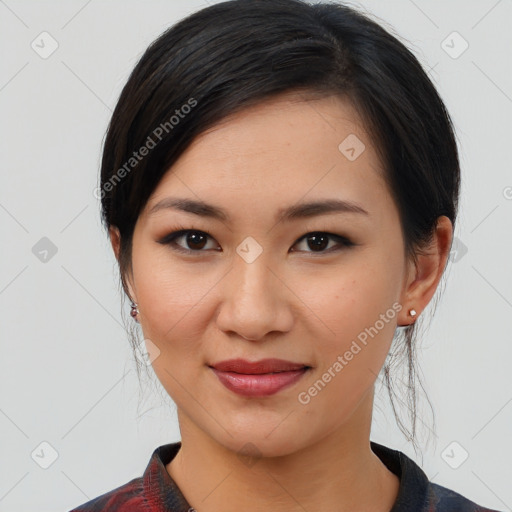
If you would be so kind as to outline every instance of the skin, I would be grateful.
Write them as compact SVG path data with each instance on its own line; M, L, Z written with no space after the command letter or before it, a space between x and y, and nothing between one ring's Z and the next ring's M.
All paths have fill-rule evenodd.
M434 294L446 264L453 232L449 218L440 216L434 239L415 264L406 258L398 211L382 177L382 163L357 113L347 101L334 97L307 100L288 93L234 115L198 137L157 186L136 224L133 240L132 269L126 277L131 298L137 302L142 333L162 351L152 364L158 378L177 406L182 448L166 468L192 506L200 512L338 510L390 511L397 496L400 481L372 451L369 442L375 381L389 351L395 329L415 321L407 312L413 307L419 316ZM243 397L225 388L207 364L238 357L254 361L273 356L313 367L294 385L268 397ZM364 330L374 324L395 303L403 307L368 342L306 405L299 402L298 395L312 386ZM369 214L333 213L276 223L274 216L280 208L309 200L342 198L359 203ZM150 208L167 196L201 200L227 210L230 220L222 221L172 209L162 209L151 215ZM192 246L184 236L176 241L180 247L196 251L187 255L157 241L181 228L209 232L211 236ZM316 231L344 236L357 245L345 247L332 237L318 251L303 235ZM337 147L351 133L365 143L365 151L352 162ZM264 251L250 264L235 251L248 235L255 239ZM250 464L237 453L249 442L256 452ZM116 257L119 250L119 232L113 226L110 237Z

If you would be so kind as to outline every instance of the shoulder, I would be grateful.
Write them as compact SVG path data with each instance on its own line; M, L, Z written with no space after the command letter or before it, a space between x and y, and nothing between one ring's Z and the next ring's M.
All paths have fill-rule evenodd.
M140 510L148 510L145 506L145 501L143 487L143 479L139 477L128 482L77 507L69 512L98 512L107 510L109 511L124 512Z
M142 511L147 512L164 510L185 509L190 508L181 492L166 470L166 465L175 457L181 446L181 441L156 447L142 476L134 478L126 483L75 508L68 512L131 512Z
M500 512L479 505L460 494L452 490L435 483L429 483L428 504L427 511L438 512L451 512L455 511L460 512Z
M372 449L386 466L399 477L400 481L399 491L392 512L409 512L413 511L424 512L499 512L499 511L487 508L472 501L457 492L430 481L420 466L412 459L402 452L372 441L371 445Z

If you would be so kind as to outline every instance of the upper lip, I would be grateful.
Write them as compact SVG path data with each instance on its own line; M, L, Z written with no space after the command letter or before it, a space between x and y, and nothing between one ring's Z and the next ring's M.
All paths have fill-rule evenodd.
M242 359L234 359L222 361L211 365L210 366L220 371L228 372L232 372L244 374L260 374L298 370L304 368L309 368L309 366L303 363L298 363L274 358L270 358L252 362Z

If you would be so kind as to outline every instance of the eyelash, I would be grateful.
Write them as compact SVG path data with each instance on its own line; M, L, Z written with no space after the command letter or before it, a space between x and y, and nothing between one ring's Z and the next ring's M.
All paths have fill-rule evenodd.
M190 233L197 233L205 235L212 239L215 239L208 231L188 228L188 229L183 226L176 226L175 231L173 231L158 241L158 243L171 246L172 250L186 254L199 254L206 251L201 249L198 250L186 249L180 246L176 242L176 240ZM346 237L325 231L320 231L316 231L308 232L297 240L294 244L295 245L313 235L323 235L337 242L341 247L318 251L292 251L295 252L303 252L315 255L329 254L340 251L344 248L349 248L357 245Z

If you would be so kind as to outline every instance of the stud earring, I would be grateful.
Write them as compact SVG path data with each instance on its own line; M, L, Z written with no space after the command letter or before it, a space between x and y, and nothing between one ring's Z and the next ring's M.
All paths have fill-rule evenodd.
M416 316L417 312L413 309L410 309L409 311L409 315L413 317Z
M131 309L130 314L134 320L138 323L139 323L139 319L138 321L137 316L139 313L138 306L136 303L132 302L131 305Z

